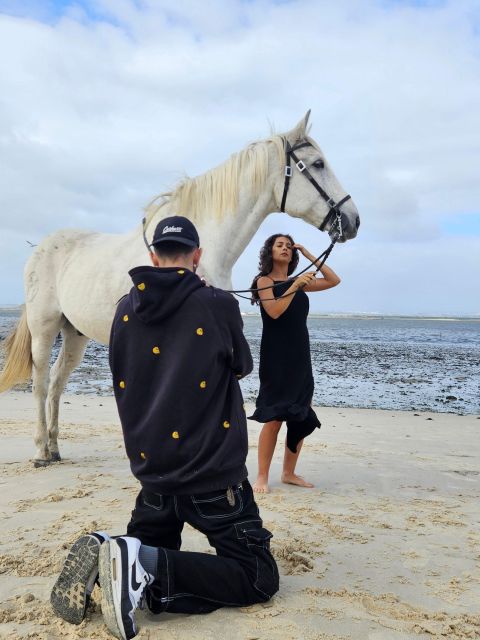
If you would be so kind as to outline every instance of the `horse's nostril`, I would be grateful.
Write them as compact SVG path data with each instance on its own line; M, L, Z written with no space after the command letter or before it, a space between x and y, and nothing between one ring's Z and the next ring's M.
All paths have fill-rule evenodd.
M360 225L360 219L358 215L357 214L355 221L355 222L356 227L357 231Z

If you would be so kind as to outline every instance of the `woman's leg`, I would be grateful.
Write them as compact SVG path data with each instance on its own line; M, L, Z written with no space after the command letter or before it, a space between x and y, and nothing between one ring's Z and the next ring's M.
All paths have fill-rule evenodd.
M260 434L258 444L258 474L257 479L253 485L253 490L258 493L265 493L269 492L268 479L271 462L275 448L279 431L282 425L282 421L270 421L265 423Z
M284 464L283 462L282 482L308 488L314 487L314 485L308 482L302 477L295 474L295 468L303 443L302 439L297 446L297 452L293 453L285 444Z

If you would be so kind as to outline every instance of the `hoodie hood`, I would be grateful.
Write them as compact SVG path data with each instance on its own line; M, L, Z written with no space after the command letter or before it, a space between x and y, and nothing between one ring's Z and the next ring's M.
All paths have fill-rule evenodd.
M150 266L140 266L128 271L134 285L128 295L134 312L144 324L157 323L173 314L193 292L206 285L196 275L186 268L176 267L161 268Z

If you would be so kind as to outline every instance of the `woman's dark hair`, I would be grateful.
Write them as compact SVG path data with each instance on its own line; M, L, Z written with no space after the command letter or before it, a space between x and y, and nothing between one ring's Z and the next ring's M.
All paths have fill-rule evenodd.
M297 267L299 260L298 250L293 247L294 242L291 236L287 234L280 233L269 236L260 251L258 269L259 267L259 272L252 281L251 288L253 289L257 289L257 282L259 278L266 275L271 272L273 265L272 248L277 238L282 237L288 238L292 245L292 258L288 266L287 274L290 276L295 270ZM252 291L251 304L259 304L260 299L257 291Z

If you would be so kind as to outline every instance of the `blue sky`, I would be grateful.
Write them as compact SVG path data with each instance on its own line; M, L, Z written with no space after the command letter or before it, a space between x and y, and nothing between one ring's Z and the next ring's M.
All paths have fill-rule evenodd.
M23 1L0 0L0 65L3 88L0 115L0 304L22 302L22 267L30 252L26 239L37 244L45 235L65 226L122 234L136 225L148 200L186 174L197 175L221 162L251 141L268 136L272 123L278 132L290 129L310 107L312 111L312 136L319 142L344 188L353 195L363 219L359 238L332 253L332 265L342 277L342 285L330 293L310 299L314 311L356 311L385 313L480 314L480 296L472 294L472 281L480 281L480 71L479 4L473 0L435 2L371 0L346 1L244 2L236 0L201 3L189 0L173 3L162 0ZM234 268L234 284L243 288L255 270L259 248L266 235L283 228L305 245L314 238L312 253L325 247L326 237L313 235L305 224L277 213L268 218ZM456 268L445 269L447 260Z
M19 3L18 0L0 0L0 11L12 15L25 17L29 17L51 23L55 22L64 15L70 9L74 7L81 7L84 12L93 20L105 17L105 12L101 11L96 7L94 2L78 0L23 0Z
M454 235L461 236L463 235L480 236L480 213L466 214L459 213L440 224L443 232L447 235Z

